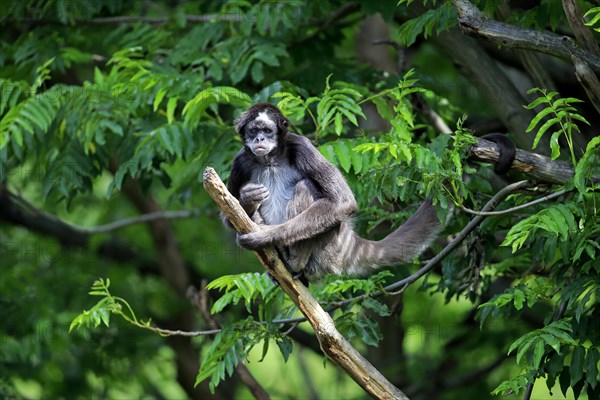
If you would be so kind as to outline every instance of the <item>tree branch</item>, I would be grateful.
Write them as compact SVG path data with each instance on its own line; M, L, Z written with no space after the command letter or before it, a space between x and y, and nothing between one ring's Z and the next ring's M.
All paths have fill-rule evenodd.
M0 219L42 234L49 235L57 239L63 246L70 247L83 247L87 245L88 241L88 236L76 230L69 224L57 218L38 209L23 198L10 192L5 185L0 185Z
M162 25L168 23L174 19L171 17L163 17L129 16L121 16L101 17L89 19L79 19L75 20L75 24L79 25L84 24L114 24L116 25L132 23L145 23L151 25ZM213 21L240 22L245 16L241 13L239 14L216 14L194 15L185 15L184 17L187 23L204 23ZM36 19L32 18L12 19L0 19L1 24L7 24L11 23L16 24L30 23L39 25L44 24L64 24L57 19Z
M574 170L571 164L567 162L552 159L545 156L517 149L515 157L511 169L524 173L531 177L541 181L556 184L563 184L574 175ZM494 143L485 139L477 138L477 143L470 148L469 153L476 160L495 163L498 161L500 154L500 148Z
M600 48L590 28L584 25L584 20L583 15L576 0L562 0L563 10L573 33L582 48L596 55L600 53Z
M527 208L532 206L561 196L568 192L566 190L560 190L560 191L550 194L529 202L505 210L497 211L492 211L486 212L473 210L463 206L460 206L460 209L465 212L473 215L492 216L502 215L511 213L523 209Z
M32 231L53 236L62 244L66 246L86 246L89 235L105 233L120 229L130 225L161 220L168 220L190 218L200 215L200 210L156 211L112 222L107 224L94 227L83 227L68 223L55 216L38 209L25 199L9 191L4 187L0 187L0 218L17 225L22 226Z
M198 210L179 210L175 211L159 211L123 219L107 224L94 227L82 227L74 225L71 225L74 229L84 234L96 234L110 232L130 225L154 221L163 219L166 220L192 218L198 216L201 212Z
M572 55L572 59L575 66L575 74L577 79L583 88L594 107L600 114L600 81L592 69L590 68L588 64L575 55Z
M293 279L279 258L275 250L271 248L265 248L256 252L259 259L272 276L278 281L280 286L310 322L325 354L340 367L371 396L381 399L407 399L406 395L392 384L359 353L337 330L329 314L324 310L300 281ZM213 168L207 167L204 172L203 181L206 190L238 232L243 233L249 233L260 229L248 216L239 204L238 200L231 195Z
M493 43L507 47L531 50L548 54L558 57L572 64L571 54L574 54L589 64L594 71L600 72L600 56L578 47L573 42L568 36L562 36L549 32L527 29L500 22L487 17L475 6L467 0L451 0L458 15L460 29L467 35L486 39Z

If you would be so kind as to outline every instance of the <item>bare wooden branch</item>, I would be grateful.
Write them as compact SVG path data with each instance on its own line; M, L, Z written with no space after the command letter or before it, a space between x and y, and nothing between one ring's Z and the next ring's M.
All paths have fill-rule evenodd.
M119 16L101 17L89 19L78 19L74 22L79 25L84 24L111 24L118 25L122 24L141 23L152 25L163 25L170 22L174 19L170 17L153 17L130 15L123 15ZM236 22L242 21L245 16L241 13L233 13L229 14L216 14L194 15L186 15L183 17L187 23L205 23L213 21ZM11 23L16 24L30 23L35 24L63 24L63 22L57 19L50 19L46 18L42 19L29 18L9 19L0 18L0 23L7 24Z
M461 30L468 35L486 39L493 43L506 47L531 50L548 54L558 57L572 64L571 54L574 54L588 64L595 72L600 72L600 56L584 49L577 47L569 36L562 36L549 32L532 30L497 21L487 17L475 6L467 0L451 0L458 15Z
M357 351L337 330L331 317L319 304L313 297L305 286L298 280L294 280L285 268L274 249L266 248L256 252L260 261L274 278L278 281L280 286L305 316L311 324L323 351L330 359L338 365L371 396L380 399L409 399L406 395L392 384ZM237 199L231 195L213 168L209 167L204 170L203 181L204 187L237 231L241 233L249 233L260 229L248 216L240 205Z
M538 204L543 202L548 201L561 196L567 193L567 190L564 189L531 201L521 205L498 211L490 211L486 212L473 210L468 208L463 205L459 206L460 209L468 214L484 216L492 216L503 215L515 212Z
M599 54L600 52L600 48L590 28L584 25L584 21L583 14L580 9L577 0L562 0L563 9L564 11L572 31L581 47L586 50L592 53Z
M0 187L0 220L6 220L16 225L20 225L33 231L54 236L63 244L69 246L85 246L90 235L111 232L131 225L162 220L187 219L200 215L200 210L181 210L173 211L161 210L119 220L103 225L88 227L79 226L66 222L55 216L35 207L24 198L11 192L6 187Z
M572 165L567 162L555 160L545 156L517 149L515 159L512 164L511 169L522 172L533 178L544 182L558 184L563 184L574 175L574 171ZM472 146L470 150L470 155L475 159L481 161L495 163L498 161L500 154L500 148L494 143L484 139L478 138L478 143Z
M600 114L600 81L592 69L582 60L574 54L572 57L575 68L575 74L577 79L585 91L588 97L595 108Z

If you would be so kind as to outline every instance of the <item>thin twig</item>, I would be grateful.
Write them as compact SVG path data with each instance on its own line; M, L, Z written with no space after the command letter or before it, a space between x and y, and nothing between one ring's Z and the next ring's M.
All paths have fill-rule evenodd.
M59 224L63 225L70 230L73 234L89 235L105 233L123 228L127 226L162 219L168 220L177 219L192 218L201 214L200 209L188 210L166 211L159 211L122 219L103 225L92 227L85 227L72 224L67 222L52 214L43 211L39 209L22 197L5 189L1 193L13 204L37 219L44 219Z
M93 234L104 233L122 228L130 225L148 222L160 219L180 219L196 217L200 214L200 210L180 210L176 211L162 211L145 214L120 220L107 224L94 227L83 227L72 225L74 229L86 234Z
M463 211L469 214L475 215L486 216L492 216L508 214L517 211L527 208L532 206L561 196L569 191L565 189L545 196L527 203L504 210L496 211L490 211L486 212L473 210L461 205L457 206Z

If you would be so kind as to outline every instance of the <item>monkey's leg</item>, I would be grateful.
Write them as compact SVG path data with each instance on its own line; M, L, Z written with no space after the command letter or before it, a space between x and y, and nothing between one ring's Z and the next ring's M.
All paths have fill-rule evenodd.
M288 247L288 266L297 278L302 272L306 266L312 254L314 242L311 238L306 240L300 241ZM286 216L288 220L299 214L310 206L315 201L310 189L312 183L305 179L298 182L295 187L292 199L289 201Z

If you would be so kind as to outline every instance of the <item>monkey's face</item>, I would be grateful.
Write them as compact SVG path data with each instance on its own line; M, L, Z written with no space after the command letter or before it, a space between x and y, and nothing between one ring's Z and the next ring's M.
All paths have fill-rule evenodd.
M263 157L267 155L277 148L278 142L278 128L276 122L271 118L267 112L260 112L254 120L246 124L243 130L243 134L245 146L256 156Z

